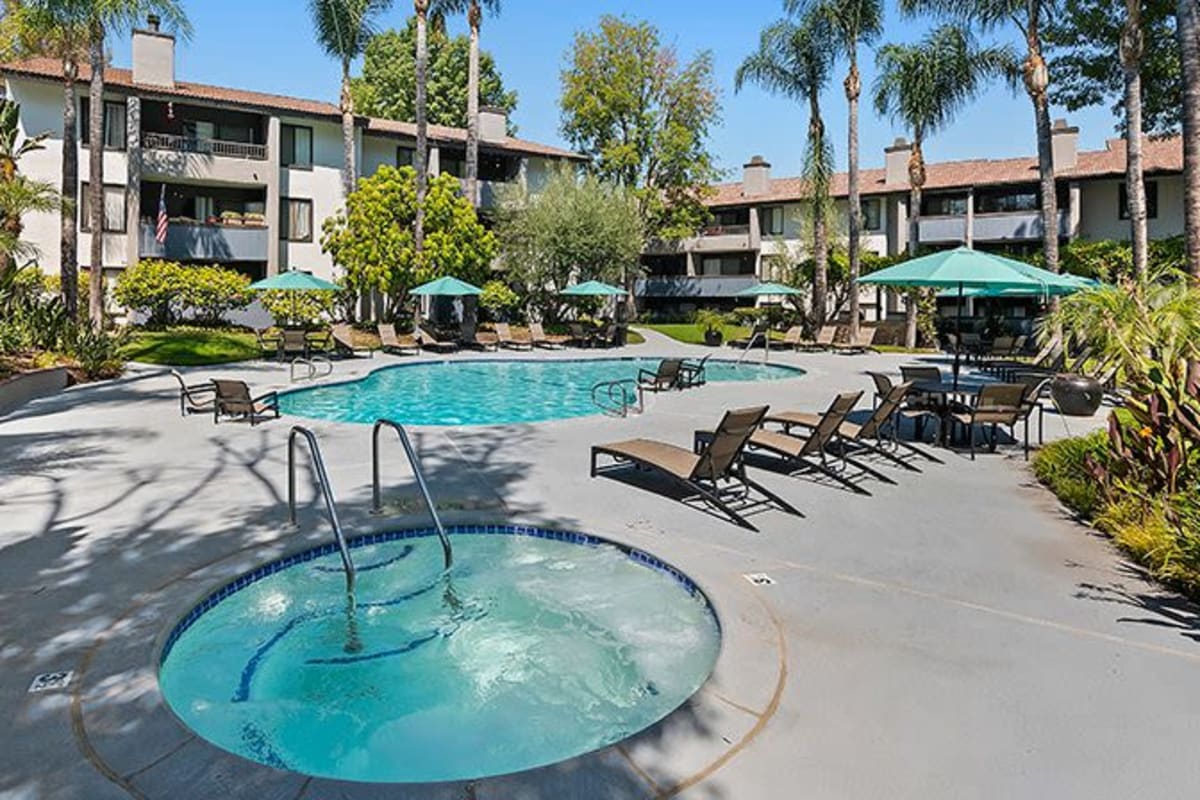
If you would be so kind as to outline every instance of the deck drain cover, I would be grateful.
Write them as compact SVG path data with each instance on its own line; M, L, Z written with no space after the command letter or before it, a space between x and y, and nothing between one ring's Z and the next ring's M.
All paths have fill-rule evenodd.
M62 671L43 673L35 676L28 690L29 693L38 693L66 689L69 685L73 677L73 670Z
M773 585L777 582L771 577L765 573L748 573L743 575L744 578L753 585L758 586L768 586Z

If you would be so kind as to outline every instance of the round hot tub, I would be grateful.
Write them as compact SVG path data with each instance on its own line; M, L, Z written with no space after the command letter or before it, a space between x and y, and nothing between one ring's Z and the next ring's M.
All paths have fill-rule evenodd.
M359 573L354 604L349 603L339 555L331 544L264 565L209 595L173 628L162 650L159 679L167 704L190 729L219 747L262 764L315 776L367 782L421 782L472 779L546 765L613 744L659 721L689 698L710 675L720 646L719 624L705 596L688 577L654 557L590 535L518 526L493 525L450 527L455 566L444 572L441 546L432 529L395 531L351 540L351 552Z

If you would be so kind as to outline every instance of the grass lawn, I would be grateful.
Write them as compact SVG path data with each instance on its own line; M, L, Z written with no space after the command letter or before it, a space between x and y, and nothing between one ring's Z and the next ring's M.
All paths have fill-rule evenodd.
M669 324L647 324L642 327L661 333L681 342L689 344L704 344L704 332L700 325L693 323L673 323ZM734 325L724 325L723 330L724 342L748 336L751 331L750 327ZM772 338L780 338L782 334L772 331Z
M175 328L163 331L138 331L122 352L122 356L128 360L161 365L182 366L200 366L220 364L251 359L260 356L260 350L253 334L245 331L193 328Z

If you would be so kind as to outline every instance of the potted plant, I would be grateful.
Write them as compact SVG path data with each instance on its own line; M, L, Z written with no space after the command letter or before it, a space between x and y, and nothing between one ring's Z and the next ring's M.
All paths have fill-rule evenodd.
M727 320L726 315L711 309L701 309L696 312L695 319L696 324L700 326L703 332L705 344L709 346L719 346L723 340L723 330Z

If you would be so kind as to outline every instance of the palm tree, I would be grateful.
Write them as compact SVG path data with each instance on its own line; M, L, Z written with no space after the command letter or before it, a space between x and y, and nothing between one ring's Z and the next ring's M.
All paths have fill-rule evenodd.
M376 32L375 20L391 5L391 0L309 0L309 11L314 24L317 41L327 55L338 60L341 66L341 85L339 106L342 114L342 124L344 159L342 174L343 192L347 197L355 188L357 175L355 157L354 124L354 105L351 93L351 66L353 61L364 53L367 45Z
M29 137L21 137L19 121L20 107L18 103L7 100L0 100L0 190L6 191L11 188L17 193L6 202L0 197L0 230L7 236L6 241L19 242L23 229L23 214L35 210L51 211L57 209L57 194L50 190L55 203L47 208L31 207L30 198L34 207L43 192L30 193L29 189L45 186L36 182L30 182L18 174L19 160L28 153L45 149L44 142L49 136L49 132ZM16 254L13 247L7 247L0 255L0 275L16 268ZM7 186L20 181L21 187Z
M479 205L478 187L479 111L480 53L480 30L484 10L498 15L500 8L500 0L440 0L437 7L442 14L459 13L466 11L470 34L468 81L467 139L466 154L466 192L473 205Z
M882 0L785 0L785 10L801 13L812 11L827 18L836 43L848 61L848 72L843 84L848 106L848 247L849 269L849 333L852 342L858 338L860 303L858 287L861 259L861 214L858 157L858 103L861 92L861 81L857 58L859 45L872 43L882 32L884 11Z
M414 158L414 168L416 172L416 204L414 226L414 246L419 257L423 248L424 232L424 205L428 182L427 152L428 147L427 96L427 78L428 56L427 29L430 6L430 0L413 0L416 23L415 89L414 105L416 130L416 142Z
M876 56L878 74L873 89L875 107L879 113L905 125L913 137L908 167L910 187L908 253L915 256L919 244L921 195L926 178L923 144L927 137L945 128L961 108L976 97L990 78L1005 75L1013 68L1015 56L1010 47L978 47L969 32L958 26L944 25L934 30L918 43L912 45L888 44L881 47ZM917 295L910 291L906 308L906 346L915 348L917 332Z
M827 135L820 105L820 94L828 86L832 65L832 48L829 42L830 30L821 17L809 13L799 23L788 20L779 21L762 30L758 49L743 61L735 74L735 91L740 91L746 82L754 83L769 91L809 104L809 122L804 149L804 177L812 214L814 266L812 316L814 328L819 328L827 319L828 216L833 165L833 151Z
M1013 25L1025 43L1026 52L1020 70L1027 95L1030 99L1035 113L1037 137L1043 235L1043 253L1046 268L1057 272L1059 268L1058 247L1059 230L1055 175L1052 152L1052 135L1048 97L1049 75L1042 51L1041 25L1054 10L1057 0L900 0L901 11L908 14L927 11L950 17L979 32L987 32Z
M38 255L36 248L22 240L24 228L24 215L31 213L50 213L60 208L60 196L52 183L34 180L16 173L11 180L0 181L0 279L16 266L19 258L34 257Z
M1200 8L1195 0L1177 0L1176 24L1179 43L1183 90L1184 208L1186 251L1189 272L1200 282ZM1195 375L1200 383L1200 368Z
M1119 53L1125 81L1125 101L1126 177L1128 212L1130 221L1133 263L1135 274L1145 274L1148 263L1148 241L1146 195L1143 180L1142 149L1142 99L1140 64L1144 50L1141 22L1141 0L1125 0L1127 18L1122 30Z

